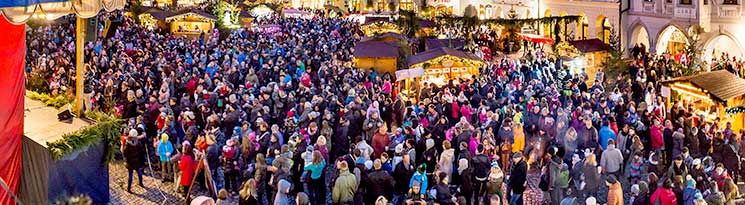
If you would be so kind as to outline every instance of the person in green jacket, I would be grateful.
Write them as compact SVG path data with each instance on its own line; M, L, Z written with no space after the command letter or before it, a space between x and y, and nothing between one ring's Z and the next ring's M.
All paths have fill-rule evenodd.
M332 198L333 204L345 205L346 204L352 204L356 192L358 187L356 176L350 173L348 165L346 161L340 161L336 163L340 173L335 182L332 193Z

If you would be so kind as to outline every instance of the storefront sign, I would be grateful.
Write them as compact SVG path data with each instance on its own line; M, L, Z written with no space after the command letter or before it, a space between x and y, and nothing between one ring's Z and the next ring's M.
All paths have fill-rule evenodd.
M399 81L404 80L410 78L414 78L418 77L423 76L425 75L425 71L420 67L415 68L396 71L396 79Z

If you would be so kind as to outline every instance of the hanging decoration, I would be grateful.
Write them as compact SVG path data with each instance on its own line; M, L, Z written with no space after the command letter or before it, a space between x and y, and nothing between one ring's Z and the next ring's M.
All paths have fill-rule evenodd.
M360 27L360 28L366 36L372 36L380 34L389 33L387 32L401 33L399 25L386 21L380 21L368 24L367 24Z
M127 0L56 0L52 2L46 1L24 1L12 0L9 2L2 1L4 2L0 4L0 13L10 22L14 24L23 24L35 15L39 16L42 15L51 20L70 14L75 14L84 18L90 18L96 16L102 9L108 12L124 9ZM41 3L26 5L30 2L49 2L47 3Z
M728 108L725 109L725 113L729 115L732 115L740 113L745 113L745 105L742 105L740 106Z

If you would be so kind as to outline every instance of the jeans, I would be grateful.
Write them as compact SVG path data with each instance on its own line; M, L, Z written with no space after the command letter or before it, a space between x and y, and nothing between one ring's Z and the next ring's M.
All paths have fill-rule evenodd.
M133 176L133 171L135 171L135 169L128 169L128 191L131 187ZM141 168L137 169L136 170L138 175L139 183L142 187L143 183L142 181L143 177L143 169Z
M509 201L510 205L523 205L523 201L522 194L512 194Z
M487 181L479 181L478 179L474 181L476 182L472 195L473 193L473 199L472 204L481 204L481 202L480 200L486 196L487 186ZM484 199L484 201L488 202L488 199Z
M326 200L326 195L325 193L326 185L324 182L324 178L320 178L318 179L311 179L311 180L308 184L308 192L311 204L324 204Z
M161 177L163 181L168 180L173 177L173 164L168 161L160 161L161 171Z

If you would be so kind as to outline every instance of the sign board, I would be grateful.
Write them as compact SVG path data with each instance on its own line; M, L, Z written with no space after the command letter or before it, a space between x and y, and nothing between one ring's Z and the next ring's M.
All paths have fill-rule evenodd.
M395 73L397 81L406 80L404 79L420 77L425 75L425 72L422 67L416 67L416 68L401 70L396 71L396 73Z
M662 97L666 97L667 98L671 96L671 91L670 87L662 86L661 89L661 95Z

